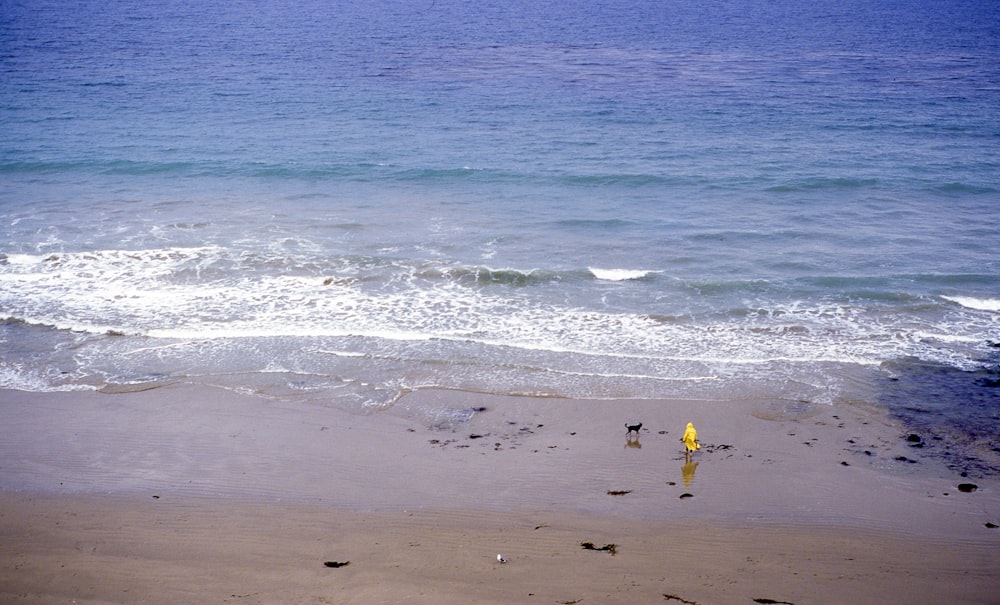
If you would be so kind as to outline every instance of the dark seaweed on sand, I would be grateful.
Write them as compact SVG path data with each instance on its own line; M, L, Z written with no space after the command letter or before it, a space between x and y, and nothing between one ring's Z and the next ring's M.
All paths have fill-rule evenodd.
M337 561L326 561L323 565L329 568L340 568L345 566L350 565L350 561L339 562Z
M700 605L695 601L685 599L676 595L670 594L663 594L663 597L668 600L674 600L678 601L687 605Z
M607 544L601 547L597 547L591 542L582 542L581 547L586 550L602 551L609 552L613 557L617 552L617 545L612 543L613 544Z

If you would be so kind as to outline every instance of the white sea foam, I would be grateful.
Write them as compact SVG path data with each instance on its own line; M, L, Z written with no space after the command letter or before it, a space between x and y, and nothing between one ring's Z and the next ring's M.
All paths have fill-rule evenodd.
M361 352L344 351L340 351L320 349L309 349L310 352L320 354L329 355L337 357L353 358L361 358L366 357L366 354Z
M675 382L680 381L693 382L712 381L719 380L718 376L711 375L701 376L694 375L677 377L673 376L664 376L644 374L612 373L569 371L547 369L546 371L556 374L560 374L584 378L618 378L644 380L654 380L668 382Z
M318 278L282 275L230 278L208 282L183 283L151 276L169 274L172 269L158 265L150 271L118 270L123 256L131 262L174 265L181 258L201 263L203 251L88 254L88 260L68 256L64 261L78 270L53 274L43 267L42 282L21 282L39 308L30 317L33 322L96 333L144 334L151 338L184 340L274 338L356 337L402 342L452 341L561 354L717 364L747 364L829 362L873 365L893 356L918 352L922 333L948 333L958 342L963 335L930 326L921 332L888 326L856 309L839 306L809 306L801 303L706 324L660 323L644 315L578 309L534 303L526 299L512 299L449 283L405 285L394 291L364 289L364 283L324 287Z
M604 269L592 267L587 268L596 279L610 281L623 281L641 279L653 273L653 271L645 270L617 269Z
M16 265L33 265L41 262L48 256L44 255L35 255L15 253L5 255L8 263Z
M681 320L662 320L643 313L581 307L536 296L536 289L484 287L442 270L427 270L428 263L345 264L334 271L303 273L288 259L205 247L138 251L110 251L27 258L0 268L0 278L17 288L0 289L0 307L12 316L35 325L119 336L109 339L89 339L86 347L71 350L87 374L125 380L184 373L297 373L320 376L339 366L337 380L357 379L378 389L496 381L518 392L583 393L588 389L630 393L629 381L724 382L723 378L753 374L781 376L818 363L870 368L899 357L911 356L964 368L975 364L969 352L991 328L979 313L949 313L933 319L841 303L751 301L746 308ZM641 278L651 272L591 269L593 275L617 280ZM366 367L354 358L373 361Z
M949 343L953 343L968 344L980 342L982 338L981 335L962 335L943 332L934 332L916 331L913 335L915 339L937 341Z
M94 390L98 388L92 385L69 382L62 382L43 375L38 371L24 367L19 364L13 365L0 362L0 389L5 389L35 392L68 392Z

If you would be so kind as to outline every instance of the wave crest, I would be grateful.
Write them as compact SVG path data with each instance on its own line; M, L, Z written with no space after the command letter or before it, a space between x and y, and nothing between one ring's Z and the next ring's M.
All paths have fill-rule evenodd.
M619 281L636 280L644 278L655 272L648 270L616 269L604 269L593 267L587 267L591 274L598 280L615 281Z
M964 296L942 296L943 299L953 302L963 307L976 310L995 312L1000 312L1000 299L983 298L979 298Z

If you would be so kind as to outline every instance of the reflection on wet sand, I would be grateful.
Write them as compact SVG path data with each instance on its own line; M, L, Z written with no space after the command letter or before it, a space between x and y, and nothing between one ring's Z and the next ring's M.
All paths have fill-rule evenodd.
M693 483L696 469L699 463L698 462L694 462L688 459L681 469L682 475L682 480L685 487L689 487Z

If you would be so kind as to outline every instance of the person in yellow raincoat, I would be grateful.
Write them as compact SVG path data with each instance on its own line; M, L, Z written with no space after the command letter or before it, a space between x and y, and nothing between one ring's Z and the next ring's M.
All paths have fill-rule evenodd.
M680 439L686 445L685 455L690 456L695 451L701 448L697 441L697 432L692 423L688 423L682 438Z

